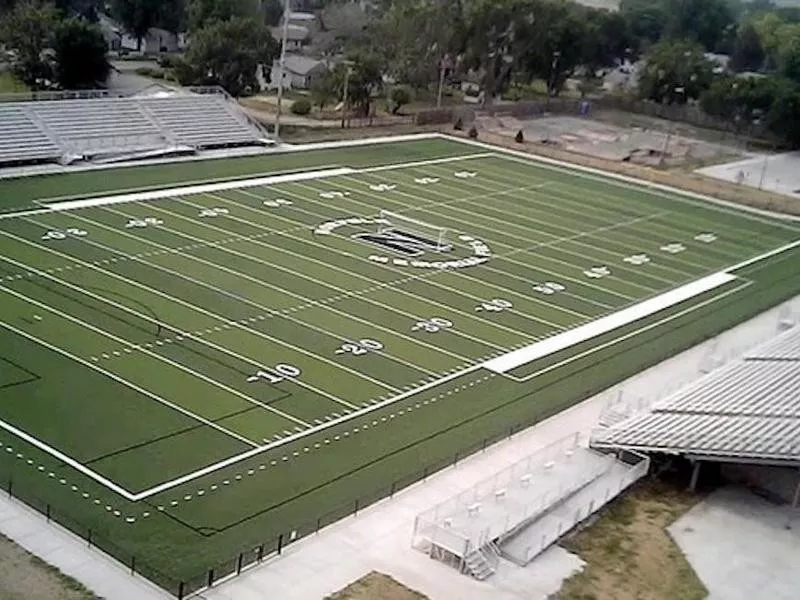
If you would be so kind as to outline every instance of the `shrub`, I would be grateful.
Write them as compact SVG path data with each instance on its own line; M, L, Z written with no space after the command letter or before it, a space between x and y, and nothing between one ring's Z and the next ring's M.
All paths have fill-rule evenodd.
M150 77L156 79L164 79L165 75L164 70L162 69L157 68L153 68L150 73Z
M478 137L478 133L477 129L474 125L469 129L468 133L468 137L472 139L477 139Z
M290 109L293 114L302 116L307 115L311 112L311 104L309 100L304 98L302 98L293 102Z
M406 86L396 86L391 89L389 93L389 108L392 114L397 114L399 110L402 106L411 103L411 90Z
M142 76L147 77L151 76L152 74L153 69L150 67L139 67L135 69L135 73L138 75Z
M415 119L417 125L429 125L446 124L452 122L453 116L453 112L452 108L443 108L439 109L434 109L419 111L416 115Z
M516 135L514 140L518 143L522 143L524 142L524 138L523 131L519 130Z
M166 69L169 68L173 68L178 60L182 60L181 59L180 55L166 53L158 56L157 60L157 64L161 67Z
M463 121L461 117L459 117L455 123L454 125L454 129L459 131L463 130Z

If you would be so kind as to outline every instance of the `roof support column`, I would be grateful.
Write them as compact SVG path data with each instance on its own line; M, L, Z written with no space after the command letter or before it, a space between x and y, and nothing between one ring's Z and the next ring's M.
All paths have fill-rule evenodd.
M693 469L689 486L689 490L692 492L696 492L696 487L699 476L701 464L701 461L697 460L693 464Z

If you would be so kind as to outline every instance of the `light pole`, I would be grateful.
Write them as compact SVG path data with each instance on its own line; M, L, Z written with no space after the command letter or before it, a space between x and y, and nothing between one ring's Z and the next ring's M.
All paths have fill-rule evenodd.
M342 114L341 123L341 128L345 128L345 124L346 120L349 91L349 82L351 74L351 63L344 63L345 65L344 87L343 92Z
M550 98L553 93L557 74L557 69L559 60L561 53L559 50L553 51L553 59L551 65L551 71L550 78L548 82L547 97L547 104L549 105Z
M445 78L446 69L452 68L452 66L449 55L445 55L439 63L439 76L437 96L437 102L436 107L441 109L444 82Z
M277 111L274 132L274 137L279 141L280 131L280 124L282 112L282 104L283 90L285 71L285 63L286 49L288 34L288 30L290 15L290 0L285 0L284 5L284 12L283 19L281 49L279 63L279 71L280 75L278 84L277 95Z

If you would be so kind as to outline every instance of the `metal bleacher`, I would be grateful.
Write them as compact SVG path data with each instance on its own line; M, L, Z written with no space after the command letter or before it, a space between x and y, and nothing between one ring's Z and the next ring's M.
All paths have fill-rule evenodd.
M225 98L220 96L206 95L187 95L164 98L150 98L142 99L142 104L164 128L172 132L178 142L195 147L205 147L219 145L239 144L254 141L252 125L234 114Z
M0 163L17 163L47 161L59 159L62 153L59 147L24 111L14 105L0 104Z
M144 153L162 153L187 152L231 146L262 145L271 143L264 129L250 119L230 97L221 90L203 88L199 93L183 91L155 96L70 98L0 103L0 166L42 162L104 161L133 159Z

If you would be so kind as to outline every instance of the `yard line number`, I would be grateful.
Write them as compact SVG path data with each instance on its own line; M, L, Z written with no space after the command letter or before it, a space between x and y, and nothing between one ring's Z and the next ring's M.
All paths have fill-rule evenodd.
M676 254L685 251L686 247L682 244L676 242L672 243L666 244L660 247L661 251L672 254Z
M453 322L449 320L439 317L433 317L422 321L418 321L411 329L413 331L423 331L427 333L436 333L453 327Z
M489 312L501 312L507 309L513 308L512 302L501 298L496 298L482 303L475 308L476 312L488 311Z
M369 185L370 190L380 192L385 192L394 190L397 186L393 184L379 183L381 184L373 184Z
M335 354L351 354L355 356L360 356L368 353L371 351L380 351L385 347L380 341L366 338L355 341L349 341L344 343L336 350Z
M438 183L440 180L439 178L431 177L424 177L420 178L415 178L414 181L417 184L422 185L426 185Z
M125 224L125 228L145 228L149 226L155 226L163 224L163 220L153 217L146 217L141 219L137 218L129 219L127 223Z
M342 198L350 195L350 192L344 191L328 191L319 193L319 196L322 198L329 199Z
M647 254L637 254L629 256L623 259L627 263L638 266L646 264L650 262L651 260Z
M76 228L69 228L64 231L56 230L49 230L42 236L42 240L61 240L65 239L70 236L81 237L86 236L87 232L84 230Z
M467 178L473 178L477 176L477 172L465 171L458 171L454 173L454 177L466 179Z
M227 208L221 207L214 208L210 208L202 209L199 213L199 217L204 218L214 218L220 216L229 214L230 212Z
M251 383L263 380L271 384L275 384L288 379L292 379L298 377L301 373L300 369L291 364L283 363L279 363L273 367L260 370L255 374L247 378L247 382Z
M564 285L554 282L545 282L540 284L536 284L533 286L533 290L539 293L546 295L551 295L560 292L562 292L566 289Z
M281 198L276 199L272 199L263 201L263 205L272 208L278 208L284 206L288 206L293 204L292 201Z
M610 269L606 266L597 266L583 271L584 275L590 278L594 278L595 279L605 277L610 275L611 273Z
M695 236L693 240L699 241L705 243L711 243L717 240L717 236L713 233L707 233L701 233Z

